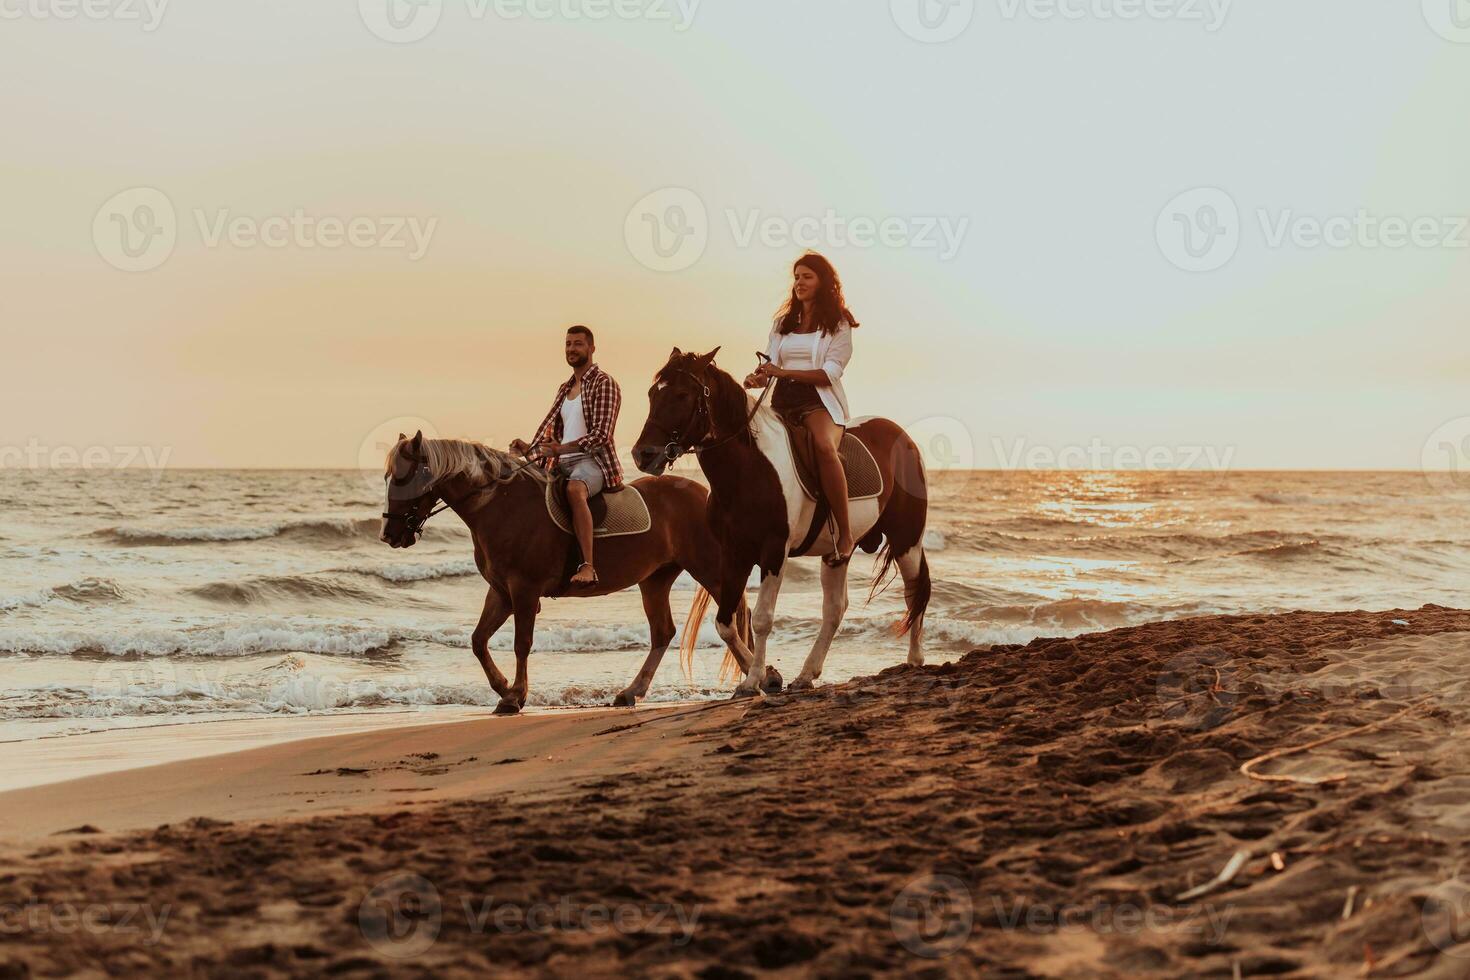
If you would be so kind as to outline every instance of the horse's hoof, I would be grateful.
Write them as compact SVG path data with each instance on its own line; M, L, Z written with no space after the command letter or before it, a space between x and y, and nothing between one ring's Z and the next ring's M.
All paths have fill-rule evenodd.
M784 684L784 679L780 673L776 668L768 666L766 670L765 678L761 688L765 694L776 694L781 692Z
M511 698L503 698L496 707L494 711L494 715L507 716L518 715L521 711L521 704L517 701Z
M761 692L757 690L744 689L738 686L732 694L731 700L739 700L756 698L761 696Z
M612 704L613 707L636 707L638 699L637 696L627 691L623 691L616 696Z
M815 686L813 681L809 679L799 677L787 687L788 692L802 692L814 690Z

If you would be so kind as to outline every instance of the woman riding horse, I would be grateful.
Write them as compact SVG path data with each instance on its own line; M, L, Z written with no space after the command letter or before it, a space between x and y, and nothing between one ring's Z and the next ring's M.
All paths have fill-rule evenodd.
M792 292L777 317L768 341L767 358L744 382L745 388L763 388L775 382L770 405L790 424L803 426L811 435L822 488L837 527L835 553L823 559L831 567L839 567L849 562L855 549L849 514L846 476L839 450L850 416L841 379L852 356L852 331L860 325L847 307L840 278L829 260L811 251L794 263Z

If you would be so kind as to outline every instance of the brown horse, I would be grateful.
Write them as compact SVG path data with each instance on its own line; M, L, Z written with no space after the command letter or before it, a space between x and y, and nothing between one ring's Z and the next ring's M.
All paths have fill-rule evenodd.
M706 590L719 589L719 547L705 521L707 490L683 478L642 479L633 484L647 503L652 527L642 534L606 538L598 541L599 584L584 587L571 585L568 558L573 539L550 518L545 501L549 474L539 466L474 442L424 439L421 431L411 439L403 435L387 456L385 479L387 500L380 538L395 548L412 547L439 502L456 513L472 531L477 569L490 586L471 645L500 701L496 714L515 714L524 707L528 694L527 660L532 648L535 619L543 597L591 597L639 586L651 633L651 652L635 679L613 702L618 706L632 706L644 695L676 631L669 604L670 589L684 569ZM489 644L494 634L513 614L515 621L516 677L510 684L491 659ZM748 633L749 614L742 608L742 631ZM748 668L743 650L729 651Z
M832 529L821 527L824 509L803 494L784 424L770 408L752 400L739 384L712 363L719 349L701 357L675 349L650 388L650 414L633 454L642 471L657 475L682 454L694 451L711 485L709 516L725 565L719 579L717 629L737 657L748 655L750 666L735 696L754 696L765 673L766 646L787 557L818 557L835 551ZM852 502L852 531L866 553L880 552L875 592L896 565L904 580L907 611L897 631L909 637L908 664L922 665L922 626L932 587L922 541L927 519L926 475L920 450L899 425L885 419L871 419L848 429L868 448L882 475L882 490L875 498ZM824 563L820 572L824 595L822 628L792 690L809 689L819 677L830 645L848 606L846 565L833 569ZM750 570L761 568L761 587L753 619L755 645L749 653L734 624ZM697 600L692 621L703 607Z

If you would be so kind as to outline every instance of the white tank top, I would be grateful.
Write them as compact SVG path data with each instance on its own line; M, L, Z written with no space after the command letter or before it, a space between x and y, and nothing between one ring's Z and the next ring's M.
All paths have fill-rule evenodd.
M820 335L819 331L806 334L794 333L785 335L782 339L779 351L779 366L789 370L814 370L818 368L816 361L816 349Z
M561 410L563 425L562 443L569 444L588 435L580 394L577 399L565 398Z

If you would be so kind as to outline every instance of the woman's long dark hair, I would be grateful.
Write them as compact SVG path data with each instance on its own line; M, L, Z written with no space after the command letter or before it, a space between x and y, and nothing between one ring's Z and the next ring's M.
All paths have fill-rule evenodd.
M822 333L835 334L843 320L853 329L861 325L847 307L839 275L829 260L816 252L808 252L794 263L792 272L804 267L815 273L819 281L813 309L815 321ZM795 286L778 314L779 332L783 335L791 333L800 326L802 303L796 298Z

